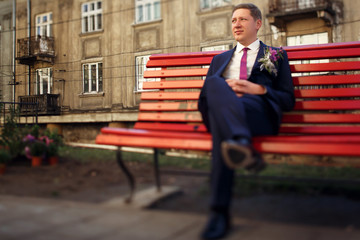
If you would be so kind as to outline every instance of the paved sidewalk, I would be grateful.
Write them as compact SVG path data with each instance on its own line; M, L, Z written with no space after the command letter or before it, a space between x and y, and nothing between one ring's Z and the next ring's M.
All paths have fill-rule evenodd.
M154 210L142 210L119 207L108 207L98 204L93 204L55 200L5 196L0 196L0 240L12 239L21 240L58 240L62 239L73 240L163 240L186 240L199 239L198 235L206 221L206 216L186 213L179 213ZM356 240L360 239L360 231L356 229L344 229L316 226L253 221L245 219L234 219L234 229L226 239L265 240L301 240L334 240Z

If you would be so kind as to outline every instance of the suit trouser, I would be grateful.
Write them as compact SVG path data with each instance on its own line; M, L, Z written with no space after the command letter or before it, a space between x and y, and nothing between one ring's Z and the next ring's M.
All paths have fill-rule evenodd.
M206 101L199 104L206 104L206 108L199 108L203 116L207 117L209 131L211 132L213 141L212 152L211 187L211 194L210 205L213 210L220 209L227 211L230 207L232 194L232 189L234 177L234 170L229 169L224 163L220 147L222 141L239 137L243 137L251 140L251 136L262 135L275 135L277 127L271 120L271 112L270 107L263 96L246 94L238 98L222 77L216 77L212 76L206 80L202 91L205 91Z

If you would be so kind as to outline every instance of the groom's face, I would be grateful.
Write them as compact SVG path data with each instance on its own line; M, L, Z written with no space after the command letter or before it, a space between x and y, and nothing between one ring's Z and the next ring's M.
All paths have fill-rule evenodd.
M235 39L237 41L243 45L246 46L250 45L253 42L257 39L257 33L260 28L263 22L259 19L255 20L250 14L250 10L246 9L238 9L233 13L232 20L232 32Z

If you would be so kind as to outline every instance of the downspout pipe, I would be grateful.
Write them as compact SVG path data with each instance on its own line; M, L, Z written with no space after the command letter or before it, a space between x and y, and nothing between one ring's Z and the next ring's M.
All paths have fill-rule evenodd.
M31 53L31 48L30 50L31 44L31 0L27 0L27 26L28 44L29 44L28 49L29 53L28 51L29 57ZM31 91L31 67L32 66L28 65L28 86L27 95L30 95Z
M13 30L13 67L12 71L13 73L13 93L13 100L14 106L16 101L15 95L16 79L16 0L13 0L12 20Z

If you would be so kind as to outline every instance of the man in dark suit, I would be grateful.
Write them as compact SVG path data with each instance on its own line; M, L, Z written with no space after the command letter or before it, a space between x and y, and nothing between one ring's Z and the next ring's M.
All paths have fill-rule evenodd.
M235 167L242 167L253 172L257 172L264 168L265 164L260 154L253 149L251 142L252 136L263 135L274 135L278 133L283 111L290 111L295 104L292 80L287 55L284 50L270 47L258 40L257 33L262 24L261 12L254 4L240 4L234 7L232 18L232 31L237 44L235 48L214 57L211 63L199 100L199 108L206 126L211 133L213 142L212 154L210 218L202 234L202 239L218 239L226 235L230 228L229 207L230 209L234 172Z

